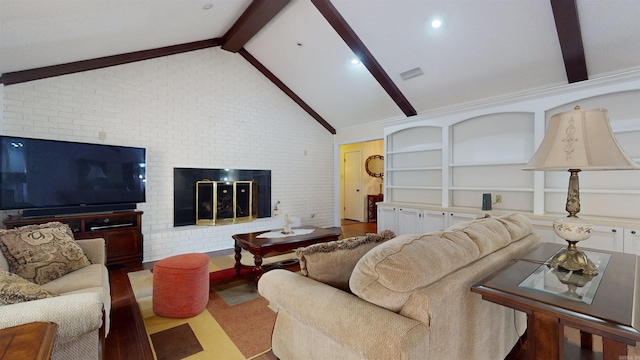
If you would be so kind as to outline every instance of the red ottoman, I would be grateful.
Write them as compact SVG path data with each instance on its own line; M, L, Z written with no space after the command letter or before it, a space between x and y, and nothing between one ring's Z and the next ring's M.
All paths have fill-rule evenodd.
M209 265L210 259L208 255L199 253L187 254L172 256L157 262L153 269L153 310L156 315L174 318L183 318L195 316L204 310L209 298Z

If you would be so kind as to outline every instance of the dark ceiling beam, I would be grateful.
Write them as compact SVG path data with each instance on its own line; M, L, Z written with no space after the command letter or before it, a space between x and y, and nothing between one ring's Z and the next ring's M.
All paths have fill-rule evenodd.
M252 2L242 15L226 33L223 37L222 49L232 52L237 52L270 21L291 1L289 0L253 0Z
M358 58L367 68L374 77L404 113L407 117L417 115L417 112L402 93L363 43L329 0L311 0L316 7L338 34L352 50Z
M211 39L176 45L153 49L133 52L81 61L32 69L20 71L5 73L0 76L0 83L8 85L75 73L93 70L150 59L218 46L222 45L222 38Z
M237 52L250 63L259 71L270 80L282 91L287 95L304 110L326 129L331 133L335 135L337 131L326 121L308 105L289 88L271 72L247 51L243 48Z
M577 9L576 0L550 0L553 12L560 45L563 56L568 82L571 83L582 81L588 79L588 75L584 50Z
M337 131L287 86L244 48L244 45L276 16L281 11L282 11L291 0L253 0L250 5L226 33L223 37L222 49L239 54L251 64L320 124L331 133L335 135Z

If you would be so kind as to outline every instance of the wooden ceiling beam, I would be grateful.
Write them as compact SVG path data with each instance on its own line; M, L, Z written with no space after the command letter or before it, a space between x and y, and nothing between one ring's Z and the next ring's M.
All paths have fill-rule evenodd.
M331 133L335 135L336 130L276 76L246 50L243 46L275 17L291 0L254 0L231 28L226 33L223 37L222 49L239 54L251 64L320 124Z
M577 8L576 0L550 0L554 16L557 31L566 71L568 82L571 83L587 80L588 76L586 61Z
M370 72L392 99L396 103L407 117L417 115L417 112L398 88L353 30L329 0L311 0L316 7L338 34L352 50L358 58L367 68Z
M7 85L20 83L52 77L93 70L145 60L213 47L221 45L223 39L211 39L176 45L153 49L133 52L122 54L98 58L74 62L20 71L5 73L0 76L0 83Z
M237 52L270 21L291 1L289 0L254 0L235 23L226 33L223 37L222 49L232 52Z
M335 135L337 131L317 113L298 96L262 64L245 49L243 48L237 52L259 71L270 80L282 91L287 95L326 129L331 133Z

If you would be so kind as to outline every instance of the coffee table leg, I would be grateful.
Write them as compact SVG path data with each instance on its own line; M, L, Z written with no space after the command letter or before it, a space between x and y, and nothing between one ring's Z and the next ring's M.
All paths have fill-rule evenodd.
M234 245L235 255L235 266L234 266L236 273L236 275L239 275L241 270L241 257L242 257L241 253L242 247L236 244Z
M263 273L263 269L262 264L263 260L261 254L254 254L254 263L255 265L253 271L254 273L255 283L257 286L258 281Z

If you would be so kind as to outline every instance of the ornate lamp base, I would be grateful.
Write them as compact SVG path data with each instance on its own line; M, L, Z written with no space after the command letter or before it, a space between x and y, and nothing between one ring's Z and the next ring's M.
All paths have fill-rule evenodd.
M576 248L576 242L588 239L591 235L593 225L576 217L567 217L554 221L553 226L554 231L557 235L566 240L569 244L567 248L560 251L550 260L549 266L556 269L560 268L571 271L581 271L585 275L598 275L598 269L593 262L588 259L585 253Z
M588 259L585 253L576 249L576 242L567 240L569 244L568 248L560 250L549 262L549 266L556 269L560 268L571 271L582 271L582 274L587 275L592 275L594 276L598 274L598 269L592 261Z

